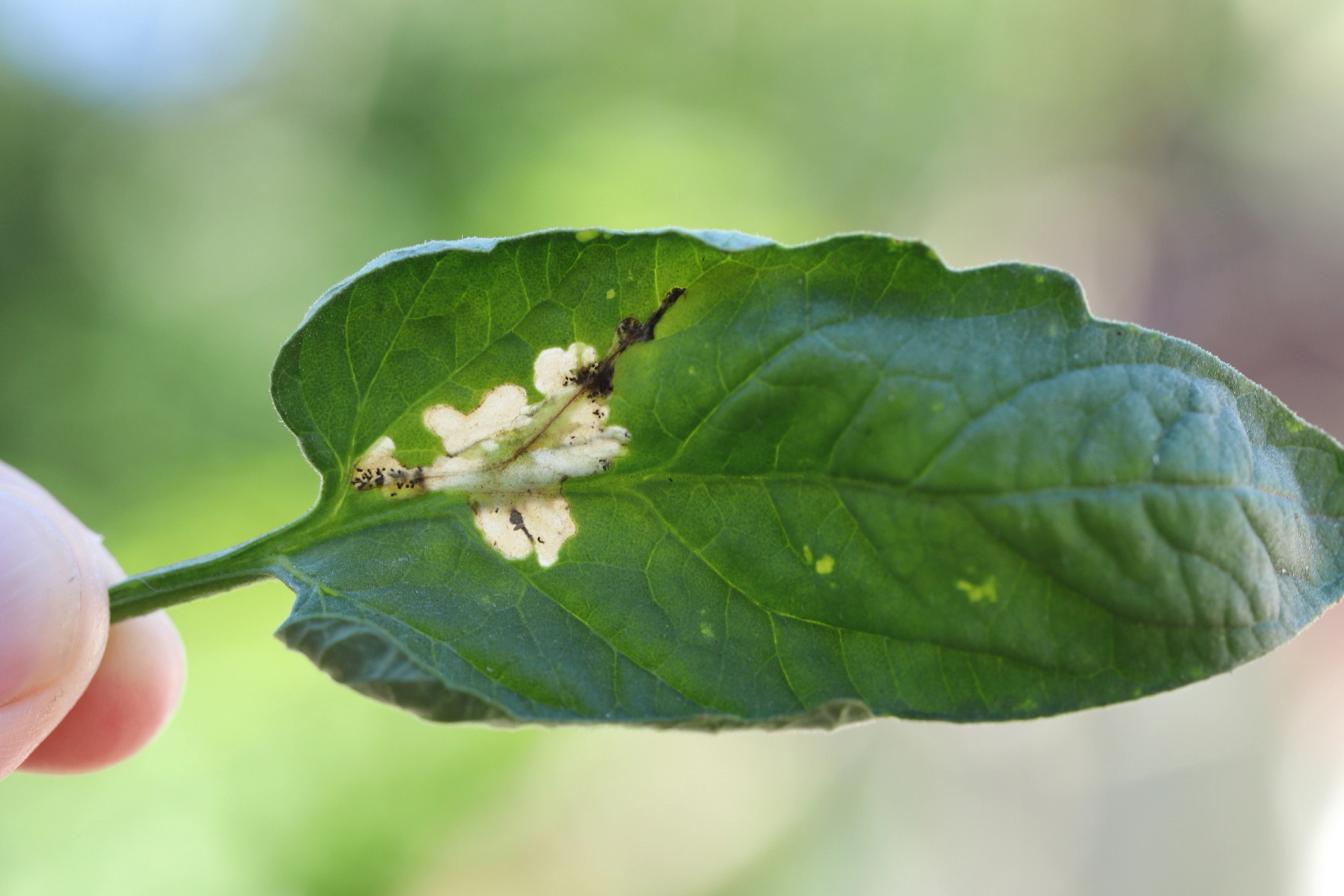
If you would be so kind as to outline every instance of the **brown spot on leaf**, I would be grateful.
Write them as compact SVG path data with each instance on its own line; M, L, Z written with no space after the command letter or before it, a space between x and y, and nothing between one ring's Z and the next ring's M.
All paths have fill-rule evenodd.
M514 530L520 530L531 541L536 541L528 529L521 513L516 507L510 509L509 516L509 521Z
M614 344L606 356L595 362L581 367L567 380L570 384L579 386L587 395L597 398L609 396L613 390L613 381L616 361L631 345L654 340L657 325L667 312L685 293L685 288L673 286L663 298L659 305L644 323L633 317L624 318L617 326Z

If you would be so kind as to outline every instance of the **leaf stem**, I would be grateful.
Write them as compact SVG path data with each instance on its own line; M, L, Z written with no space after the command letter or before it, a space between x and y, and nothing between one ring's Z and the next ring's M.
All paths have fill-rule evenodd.
M110 616L114 622L245 585L271 575L275 554L272 543L279 530L254 540L228 549L132 576L110 589Z

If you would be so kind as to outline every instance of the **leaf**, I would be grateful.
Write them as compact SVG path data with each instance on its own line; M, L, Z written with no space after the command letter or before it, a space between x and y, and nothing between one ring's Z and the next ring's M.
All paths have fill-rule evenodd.
M949 272L925 246L876 236L846 236L792 248L733 233L579 231L423 245L385 255L323 296L279 355L272 380L275 404L323 481L317 506L293 526L211 560L126 583L113 598L122 614L269 573L290 584L298 600L278 634L341 682L434 719L721 726L833 725L874 715L970 720L1025 718L1125 700L1200 680L1265 653L1310 623L1344 588L1344 450L1256 385L1194 345L1144 329L1091 318L1073 279L1057 271L1015 264ZM661 307L655 338L613 341L622 318L644 320ZM605 362L610 396L585 388ZM671 307L659 301L675 287L686 291Z

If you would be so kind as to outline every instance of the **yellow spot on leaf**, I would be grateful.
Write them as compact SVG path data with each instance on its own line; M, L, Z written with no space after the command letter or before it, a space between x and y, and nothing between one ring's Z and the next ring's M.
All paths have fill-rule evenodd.
M710 623L703 621L699 624L699 629L702 636L707 639L713 639L715 635L714 629Z
M616 296L616 290L613 288L609 288L606 292L606 299L614 299Z
M579 242L584 243L588 242L596 238L600 235L600 231L595 229L585 229L575 233L575 237Z
M998 598L996 577L991 575L980 584L976 584L966 580L960 580L956 582L956 588L964 592L972 603L978 603L982 601L986 601L991 603L996 602Z
M812 565L814 561L814 557L810 546L804 545L802 549L803 556L807 565Z
M833 556L829 554L823 554L816 560L815 567L817 574L822 575L829 575L834 571L835 565L835 560Z

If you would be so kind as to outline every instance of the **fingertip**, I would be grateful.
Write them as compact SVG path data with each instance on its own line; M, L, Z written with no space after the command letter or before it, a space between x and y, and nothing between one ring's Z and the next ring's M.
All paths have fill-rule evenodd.
M84 694L57 727L28 758L22 768L29 771L76 772L96 770L126 758L145 746L162 728L179 702L185 679L185 656L180 638L168 615L162 611L116 624L111 628L103 660Z
M49 495L7 470L0 470L0 589L0 778L22 762L69 710L92 677L100 661L108 627L107 598L101 568L83 527Z

